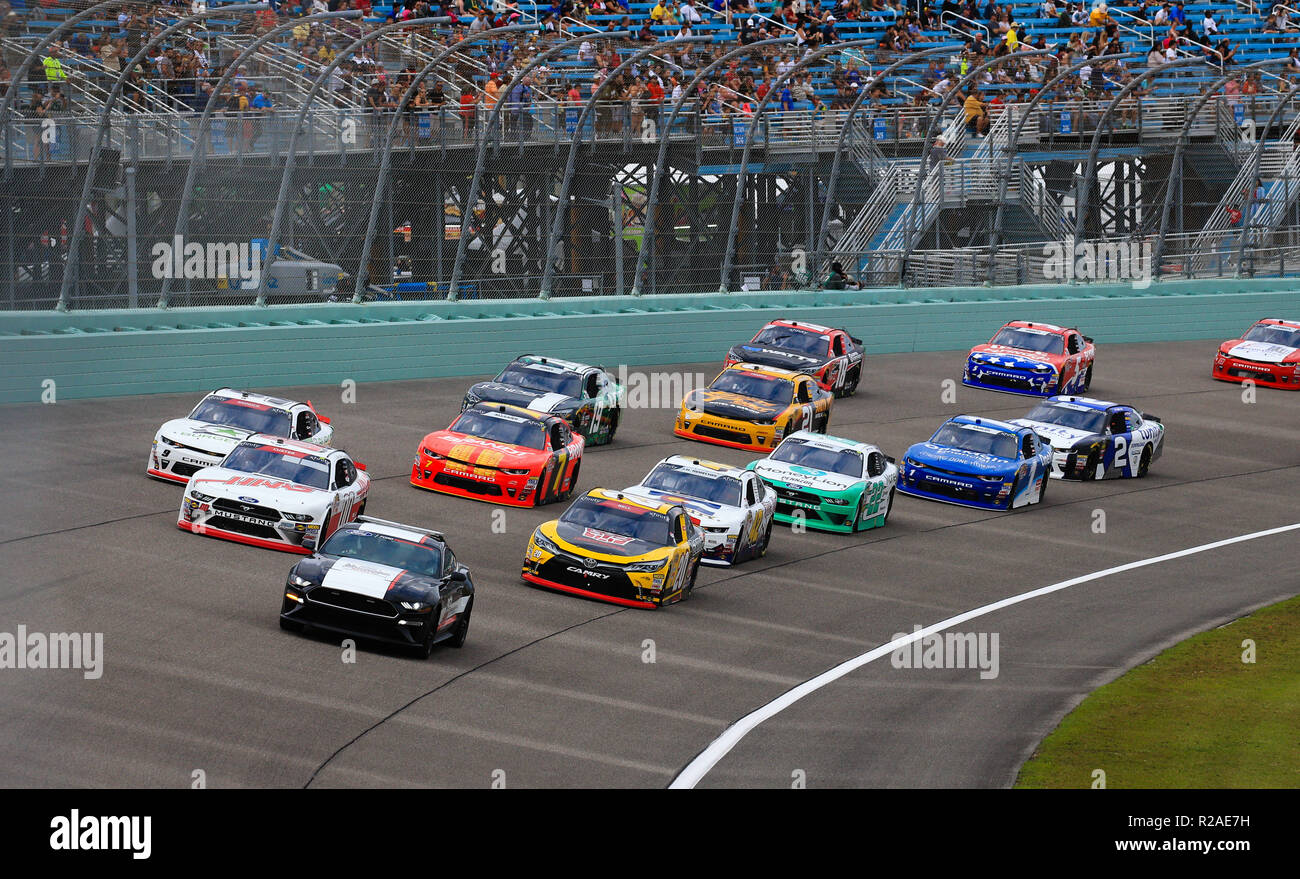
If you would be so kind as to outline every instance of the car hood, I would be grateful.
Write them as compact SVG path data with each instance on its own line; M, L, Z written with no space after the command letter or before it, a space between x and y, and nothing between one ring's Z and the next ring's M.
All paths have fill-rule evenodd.
M528 466L547 456L545 451L506 444L491 440L445 430L427 434L421 446L442 455L452 457L448 454L455 448L457 460L494 467Z
M1278 364L1286 362L1300 362L1300 349L1290 347L1283 345L1253 341L1238 341L1234 343L1228 343L1227 355L1255 361Z
M1083 440L1101 436L1086 430L1070 428L1061 425L1034 421L1027 419L1015 419L1011 423L1032 428L1036 433L1045 438L1056 448L1068 448Z
M755 463L754 469L764 480L781 482L788 487L806 489L822 492L843 492L861 485L862 481L845 475L797 465L763 459Z
M253 431L231 427L211 424L187 418L167 421L158 431L158 436L167 438L207 453L224 457L241 442L253 435Z
M758 419L774 419L782 414L786 407L780 404L768 402L757 398L745 396L729 392L704 389L695 392L687 398L686 404L698 409L706 414L719 417L743 420Z
M577 398L557 393L541 393L511 385L494 382L483 382L472 386L467 394L478 397L480 401L510 404L544 413L559 412L577 408L581 401Z
M800 371L813 370L827 363L828 357L810 355L806 353L764 344L744 344L732 347L729 352L731 359L768 366Z
M327 507L333 498L332 491L305 486L279 479L218 467L201 469L191 476L187 490L193 489L215 497L232 499L243 503L271 507L281 511L296 512L315 512Z
M969 356L971 360L986 363L991 366L1007 368L1032 370L1036 365L1047 364L1057 369L1064 361L1064 356L1007 347L999 345L982 345L972 349Z
M560 540L582 551L600 555L633 558L666 551L667 547L647 541L606 532L557 520L554 530L555 535Z
M295 569L296 575L319 585L372 598L433 602L439 597L439 581L395 567L353 558L341 558L330 556L315 556L299 563Z
M926 442L910 446L906 457L923 464L962 473L993 476L1014 473L1018 468L1020 462L986 454L940 446L930 442Z
M699 525L719 527L735 524L743 515L741 508L689 496L646 487L642 485L636 485L624 490L623 494L662 503L680 504Z

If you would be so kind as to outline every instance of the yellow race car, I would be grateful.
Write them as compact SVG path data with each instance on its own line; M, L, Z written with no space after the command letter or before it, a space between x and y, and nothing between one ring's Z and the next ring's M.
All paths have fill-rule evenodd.
M835 394L821 388L813 377L803 373L746 363L727 366L707 388L694 390L684 398L673 433L686 438L747 450L767 451L776 447L785 436L799 430L826 433Z
M689 598L704 549L705 537L680 504L655 502L604 489L594 489L573 503L559 519L540 524L530 539L522 568L522 578L533 585L630 607L655 608Z

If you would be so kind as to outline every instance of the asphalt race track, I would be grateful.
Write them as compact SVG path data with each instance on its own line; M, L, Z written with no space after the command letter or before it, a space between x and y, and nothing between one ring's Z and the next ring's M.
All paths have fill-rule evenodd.
M336 386L257 388L312 401L337 427L336 441L369 467L371 515L444 530L459 559L471 565L478 591L468 643L422 661L361 642L354 663L344 663L338 639L284 633L276 625L282 586L293 556L187 534L175 528L181 488L145 478L146 453L156 427L193 407L198 394L0 406L0 631L103 632L104 675L89 681L77 670L0 669L0 786L188 786L199 769L210 786L664 786L729 724L809 678L908 631L1012 595L1117 565L1300 521L1300 394L1260 388L1255 403L1242 402L1242 388L1209 379L1214 342L1108 346L1101 341L1092 396L1133 404L1165 420L1166 451L1146 479L1083 484L1052 481L1044 505L1002 515L899 496L887 527L857 535L794 533L778 525L767 558L732 569L703 568L692 600L657 612L625 609L531 588L518 575L530 530L564 507L505 511L504 534L492 531L494 506L419 491L407 484L413 452L425 432L448 425L471 378L356 386L356 403L343 405ZM802 774L809 787L1006 787L1038 741L1088 692L1186 636L1300 592L1295 531L1100 579L980 617L962 630L999 634L1000 675L983 681L976 669L904 670L879 660L816 692L754 730L704 778L700 786L788 787ZM963 352L869 357L860 395L834 405L831 433L873 441L896 458L957 412L1018 418L1033 405L1023 398L957 386L955 405L942 402L942 382L959 378ZM676 439L670 409L626 410L615 445L587 450L580 488L632 485L657 459L680 452L741 464L759 455ZM718 364L695 364L681 369L713 376ZM1099 767L1119 786L1124 767ZM1105 533L1093 532L1097 509L1105 512Z

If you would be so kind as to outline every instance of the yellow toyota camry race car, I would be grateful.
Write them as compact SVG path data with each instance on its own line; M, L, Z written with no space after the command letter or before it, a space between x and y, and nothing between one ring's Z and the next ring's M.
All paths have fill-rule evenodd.
M784 437L798 430L826 433L835 394L820 387L814 377L798 372L746 363L727 366L707 388L694 390L684 398L674 429L676 436L747 450L767 451L776 447Z
M574 502L559 519L544 523L535 530L526 549L521 578L534 585L630 607L655 608L687 599L693 589L706 538L681 505L635 498L607 489L594 489Z

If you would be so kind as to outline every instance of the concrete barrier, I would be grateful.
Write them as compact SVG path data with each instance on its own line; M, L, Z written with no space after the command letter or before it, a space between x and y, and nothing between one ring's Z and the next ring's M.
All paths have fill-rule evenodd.
M0 403L38 401L52 379L59 399L207 390L222 385L256 388L352 381L365 382L493 373L518 353L535 352L601 364L637 366L722 359L730 345L747 340L766 321L782 316L843 327L864 340L868 354L964 349L986 340L1007 319L1024 319L1077 326L1100 344L1234 337L1260 317L1300 317L1300 292L1292 280L1167 281L1137 292L1130 285L1042 286L763 293L448 302L407 302L113 311L7 313L0 316Z

